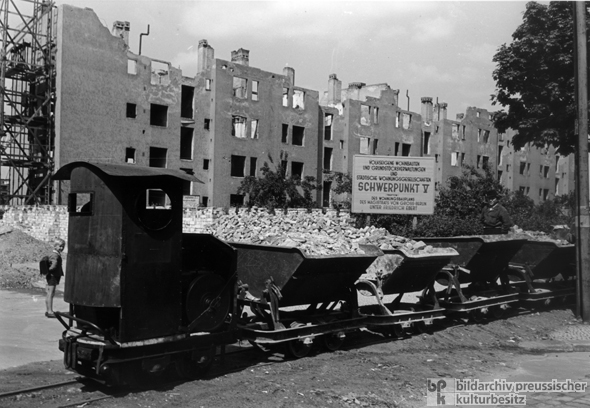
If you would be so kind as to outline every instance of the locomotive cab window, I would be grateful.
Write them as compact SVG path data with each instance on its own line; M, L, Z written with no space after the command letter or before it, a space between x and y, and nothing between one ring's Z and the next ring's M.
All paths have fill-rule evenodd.
M168 226L172 220L172 210L170 197L161 189L147 189L138 197L137 204L137 211L140 222L148 229L153 230L161 230Z
M70 215L92 215L93 209L93 205L94 193L70 193L68 197L68 211Z

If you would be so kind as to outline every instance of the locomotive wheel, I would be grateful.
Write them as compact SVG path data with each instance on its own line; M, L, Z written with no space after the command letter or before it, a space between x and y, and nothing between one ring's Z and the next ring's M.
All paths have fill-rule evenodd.
M344 341L344 337L339 336L339 333L329 333L322 336L322 346L329 351L335 351L339 349L342 345Z
M215 354L215 347L212 346L206 349L200 350L194 352L184 353L181 358L177 360L175 365L178 376L184 379L193 380L201 378L208 372L214 360ZM197 357L196 360L192 357ZM196 356L192 355L196 353Z
M226 282L220 275L209 273L197 277L191 284L187 293L185 307L186 313L190 324L197 321L196 325L192 329L193 332L208 332L213 331L222 325L230 311L231 303L230 294L224 288Z

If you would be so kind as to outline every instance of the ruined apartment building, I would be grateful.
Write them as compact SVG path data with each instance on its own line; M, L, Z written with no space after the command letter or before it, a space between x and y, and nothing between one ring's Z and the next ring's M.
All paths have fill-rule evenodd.
M289 175L314 176L324 188L316 197L318 203L329 207L333 202L329 183L324 181L329 172L351 173L354 154L435 157L437 171L436 178L438 187L452 176L460 176L463 163L479 167L489 163L507 188L521 189L523 181L516 182L515 164L506 167L512 148L494 128L489 113L484 109L470 108L454 120L447 119L447 105L423 96L421 100L421 113L415 113L400 107L398 91L385 84L369 85L353 81L345 90L335 74L329 76L327 92L319 100L319 92L295 86L295 69L286 66L280 75L249 66L249 51L244 49L233 51L230 60L216 59L213 48L205 39L199 42L196 77L187 77L169 63L133 53L128 49L129 23L116 21L111 31L103 26L93 11L65 5L58 9L58 36L56 96L56 167L78 160L88 160L180 169L196 175L204 183L186 183L185 194L204 206L228 206L242 203L244 199L236 191L246 175L258 176L265 161L272 167L284 166ZM544 170L530 174L528 195L536 201L570 190L573 184L555 182L555 165L549 166L548 181ZM564 182L568 167L562 164L558 179ZM63 203L67 186L63 185L59 202ZM155 191L153 200L163 199ZM539 170L541 163L529 162Z
M112 34L101 23L93 11L65 5L59 8L58 30L56 134L56 163L58 167L76 160L94 160L119 163L124 162L145 166L182 169L197 176L203 183L187 183L184 194L199 197L200 204L207 206L224 206L241 203L244 199L235 193L245 175L258 175L264 162L272 158L275 166L282 165L287 167L289 174L320 178L318 162L318 92L295 86L295 69L286 66L282 75L248 67L249 51L242 49L233 52L230 61L215 58L213 48L204 40L199 43L197 75L193 78L183 76L182 71L165 62L132 53L128 48L129 22L115 22Z

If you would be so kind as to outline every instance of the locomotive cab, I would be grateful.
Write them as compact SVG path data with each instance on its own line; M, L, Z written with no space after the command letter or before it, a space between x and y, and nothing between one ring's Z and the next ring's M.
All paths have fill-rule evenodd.
M136 369L139 361L143 370L157 371L172 362L186 372L191 359L203 362L203 356L196 351L203 351L211 361L211 351L217 343L226 344L236 326L231 317L235 301L235 283L236 257L234 248L208 234L182 234L183 181L199 181L194 176L176 170L100 163L76 162L62 167L54 176L55 180L70 180L67 272L65 282L64 300L70 304L70 313L57 313L58 318L66 328L61 344L67 368L100 379L114 376L117 383L122 383L122 373L132 366Z

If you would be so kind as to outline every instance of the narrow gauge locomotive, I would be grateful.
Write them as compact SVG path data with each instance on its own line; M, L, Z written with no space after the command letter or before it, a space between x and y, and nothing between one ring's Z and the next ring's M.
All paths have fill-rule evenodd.
M128 383L141 372L158 372L172 363L184 377L197 376L208 368L213 360L216 346L233 343L237 338L236 320L231 318L236 309L236 249L210 235L202 234L182 234L182 200L183 182L200 182L196 178L181 171L126 165L75 162L62 167L54 176L54 180L70 180L67 272L65 283L64 300L70 304L69 312L57 312L56 316L66 328L60 343L66 367L88 377L114 384Z

